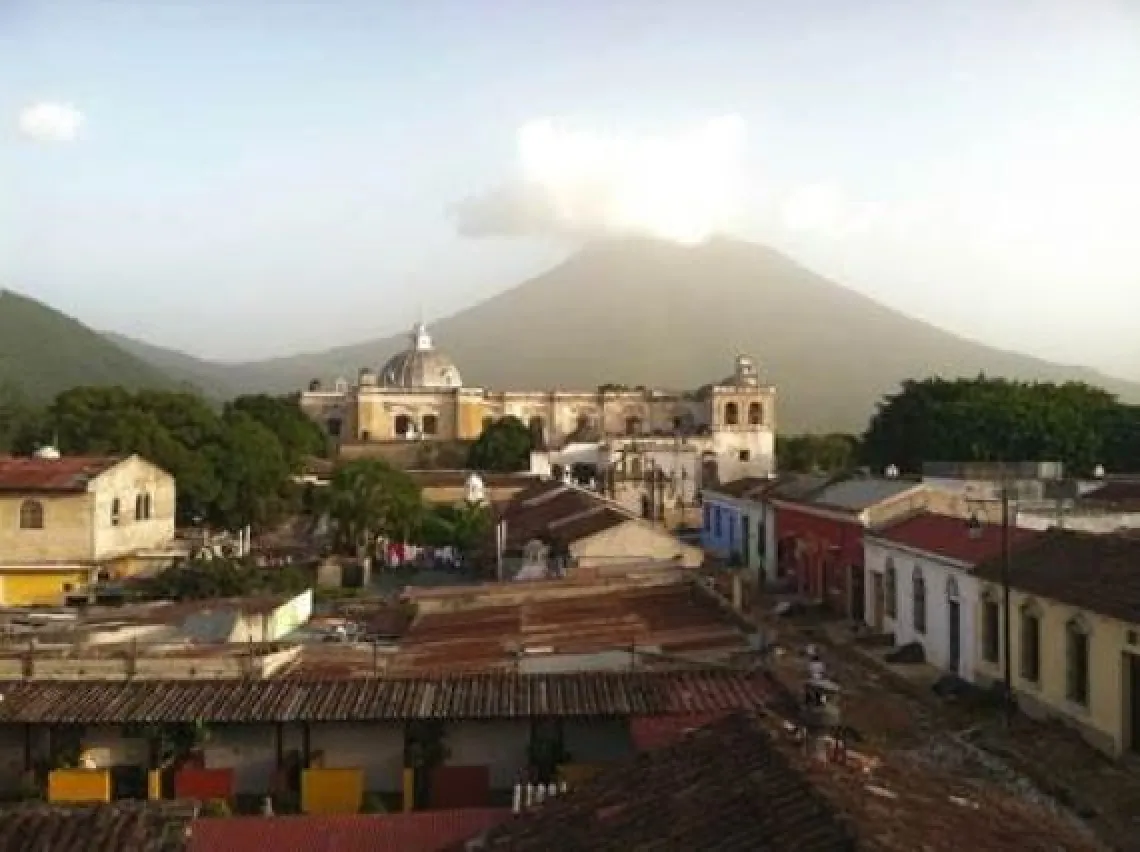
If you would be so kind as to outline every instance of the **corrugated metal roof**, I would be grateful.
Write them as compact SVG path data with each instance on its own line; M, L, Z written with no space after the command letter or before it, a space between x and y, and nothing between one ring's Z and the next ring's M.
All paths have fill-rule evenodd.
M286 679L253 682L238 680L144 682L1 682L0 724L108 724L189 722L199 720L209 723L383 721L651 715L685 712L713 712L762 702L768 686L765 680L733 672L601 672L531 675L500 673L427 677L310 681Z
M731 653L747 649L746 637L708 598L694 593L688 582L667 585L595 590L592 594L561 595L480 606L452 612L436 612L419 616L403 638L400 651L389 660L393 672L437 671L471 667L486 669L513 664L515 650L531 647L549 647L554 653L579 654L636 646L658 648L665 654L697 650Z
M57 459L28 457L0 456L0 492L18 493L65 492L84 492L90 481L125 459L121 456L65 456Z
M897 496L916 487L916 483L908 480L862 477L855 477L825 486L807 498L813 504L857 513Z

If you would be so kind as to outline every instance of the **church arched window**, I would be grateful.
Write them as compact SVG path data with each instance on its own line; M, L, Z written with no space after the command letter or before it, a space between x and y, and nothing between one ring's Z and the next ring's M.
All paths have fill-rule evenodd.
M753 402L749 404L748 415L748 420L750 425L759 425L763 423L763 407L761 403L757 402Z
M739 408L736 402L730 402L725 405L724 412L724 418L725 424L731 426L739 424Z

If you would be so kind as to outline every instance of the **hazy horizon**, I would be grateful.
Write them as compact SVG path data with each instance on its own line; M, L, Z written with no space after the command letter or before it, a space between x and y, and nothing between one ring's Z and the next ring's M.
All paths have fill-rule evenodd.
M750 2L643 2L542 9L518 0L428 0L414 7L380 8L363 0L305 3L115 2L14 0L0 9L0 166L0 285L41 300L96 328L213 360L238 361L316 351L400 332L416 318L449 316L548 269L583 235L635 232L691 243L713 230L771 246L820 274L911 316L987 345L1140 378L1139 324L1127 307L1140 267L1130 228L1140 213L1140 116L1140 8L1111 0L1032 0L1023 4L878 2L857 8L832 0L808 8L756 8Z

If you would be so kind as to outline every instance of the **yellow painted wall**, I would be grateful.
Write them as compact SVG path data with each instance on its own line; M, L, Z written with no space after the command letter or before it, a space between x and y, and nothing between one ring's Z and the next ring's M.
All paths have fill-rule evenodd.
M402 781L403 797L403 812L410 812L414 810L415 804L415 769L405 767L403 771Z
M53 803L70 803L109 802L111 798L111 775L109 770L62 769L50 772L48 788L49 801Z
M28 606L35 605L58 606L63 603L64 586L70 584L75 590L86 589L91 572L83 570L63 571L10 571L0 568L0 601L6 606Z
M321 769L313 768L302 771L302 811L307 814L325 814L358 813L362 805L364 778L363 770L357 768Z
M152 769L147 772L148 799L152 801L162 800L163 796L162 790L163 786L163 770L159 769Z
M460 400L459 405L458 426L458 438L462 440L475 440L482 434L484 416L488 416L488 412L482 402L477 400Z
M1140 648L1128 645L1126 633L1130 630L1140 630L1140 625L1124 623L1047 599L1026 595L1012 588L1010 610L1012 615L1010 636L1013 685L1021 704L1028 710L1042 711L1075 724L1090 742L1110 754L1120 754L1126 749L1128 737L1127 702L1128 675L1126 653L1140 653ZM1072 702L1067 698L1067 624L1079 613L1091 628L1089 636L1090 694L1088 708ZM1041 618L1040 651L1040 684L1021 678L1021 606L1032 601L1039 609ZM977 618L976 655L979 679L985 682L1002 680L1003 664L984 660L984 596L980 596ZM1001 608L1001 587L982 583L982 592L988 591Z
M10 564L26 564L44 562L85 562L94 559L93 520L94 495L86 493L62 496L42 495L13 495L0 498L0 558ZM27 498L40 502L44 510L44 529L20 530L19 519L20 507Z
M366 430L369 434L369 440L387 440L391 438L393 430L392 419L385 410L383 396L362 396L358 404L356 420L356 440L364 440L363 434Z

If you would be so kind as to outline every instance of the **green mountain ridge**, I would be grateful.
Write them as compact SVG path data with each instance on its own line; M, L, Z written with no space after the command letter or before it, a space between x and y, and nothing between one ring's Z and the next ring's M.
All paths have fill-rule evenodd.
M0 290L0 385L10 384L20 388L31 402L46 402L63 390L80 385L121 385L132 390L145 388L176 389L180 384L169 375L146 361L131 354L80 322L35 300L8 290Z
M892 309L810 271L769 247L737 240L717 239L696 247L643 239L603 241L586 247L554 268L494 297L430 324L435 345L454 359L466 385L500 389L589 390L608 382L679 389L695 388L730 374L737 353L752 354L778 391L778 424L781 431L862 431L878 400L908 378L974 376L980 373L1023 380L1080 381L1105 388L1127 402L1140 402L1140 385L1077 366L1061 365L968 340ZM305 354L246 363L217 363L109 333L107 340L172 380L196 385L223 397L245 392L292 392L314 379L354 378L360 366L380 367L389 356L408 347L407 333Z

